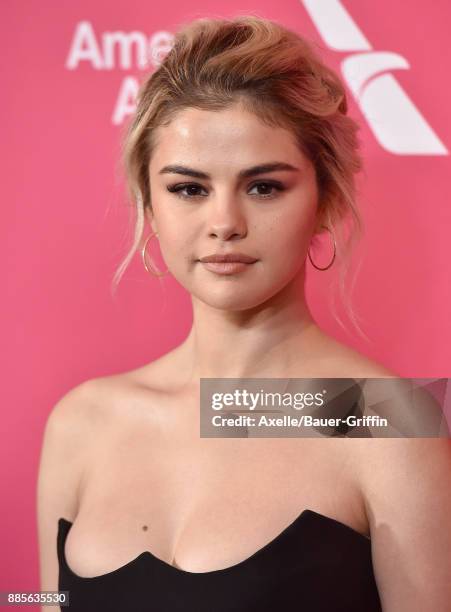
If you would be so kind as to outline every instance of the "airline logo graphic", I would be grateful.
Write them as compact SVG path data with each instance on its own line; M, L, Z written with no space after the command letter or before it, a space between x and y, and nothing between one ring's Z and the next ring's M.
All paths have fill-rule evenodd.
M389 71L410 68L406 59L397 53L373 51L371 45L350 15L339 0L300 0L327 45L336 51L353 51L354 53L342 61L341 68L343 77L354 96L376 139L383 148L393 154L408 155L449 155L448 150L394 77Z
M401 155L449 155L448 150L390 71L398 69L409 69L409 63L399 53L374 51L363 33L339 0L300 0L326 44L336 51L354 52L341 62L343 78L356 100L374 136L382 148L391 153ZM81 21L76 26L65 66L67 70L76 70L82 62L88 62L94 70L130 70L135 67L139 70L147 69L152 65L156 68L173 44L173 34L166 31L157 31L150 37L140 31L124 32L120 31L104 32L97 36L90 21ZM137 78L128 74L122 79L112 116L112 123L119 126L126 117L134 112L139 85Z
M143 33L136 30L128 33L120 31L103 32L98 38L90 21L81 21L76 26L65 65L67 70L77 70L81 62L87 62L95 70L131 70L135 68L139 70L148 69L152 66L158 67L165 55L172 46L174 37L172 33L165 31L157 31L150 37ZM122 80L111 119L114 126L122 124L126 117L132 114L136 108L136 99L139 88L138 78L128 75Z

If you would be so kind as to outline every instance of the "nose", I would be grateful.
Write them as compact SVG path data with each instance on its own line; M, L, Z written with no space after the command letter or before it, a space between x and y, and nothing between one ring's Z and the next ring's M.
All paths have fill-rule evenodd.
M245 216L237 199L232 196L225 196L223 197L218 197L215 201L211 201L211 207L208 218L208 233L210 237L215 237L221 240L237 239L245 237L247 233L247 225Z

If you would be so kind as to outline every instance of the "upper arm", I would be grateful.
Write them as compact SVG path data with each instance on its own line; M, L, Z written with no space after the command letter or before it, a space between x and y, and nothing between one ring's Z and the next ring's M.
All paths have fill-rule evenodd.
M451 608L451 440L440 438L394 438L368 440L361 446L363 453L361 459L363 488L371 534L374 571L384 612L423 612L428 609L437 612L449 612Z
M63 517L72 520L78 509L78 491L81 480L85 452L89 442L87 425L90 400L92 396L93 381L88 380L69 391L56 403L49 415L45 427L41 449L37 483L37 517L41 590L58 590L57 530L59 517ZM53 607L45 606L41 610L53 610Z

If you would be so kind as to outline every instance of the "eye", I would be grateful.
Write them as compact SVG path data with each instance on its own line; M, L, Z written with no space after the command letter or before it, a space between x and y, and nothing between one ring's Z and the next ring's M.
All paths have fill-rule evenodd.
M274 190L281 192L286 188L280 183L275 181L268 182L270 181L261 181L257 183L255 183L252 187L253 190L256 187L260 189L263 186L264 193L256 194L261 198L266 199L276 197L273 191L268 192L268 190Z
M200 195L197 190L202 189L201 185L194 183L187 183L181 184L171 185L167 186L167 190L172 193L176 193L177 196L184 199L193 199L199 197L206 197ZM184 193L183 194L184 190L188 190L188 193Z
M196 183L181 183L167 186L167 190L171 193L175 193L179 197L183 199L191 199L191 200L199 198L206 197L205 195L201 195L202 186ZM252 195L256 195L258 199L268 199L276 197L274 190L281 192L285 190L285 188L283 184L277 181L260 181L252 185L251 190L256 188L260 191L262 188L264 193L250 194Z

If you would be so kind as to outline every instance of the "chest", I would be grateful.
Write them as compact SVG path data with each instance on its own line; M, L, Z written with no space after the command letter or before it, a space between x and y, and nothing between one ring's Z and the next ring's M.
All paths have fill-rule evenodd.
M309 508L340 521L363 533L368 533L363 503L356 478L350 439L204 439L197 436L197 430L162 422L156 427L154 422L126 419L123 423L117 422L105 430L89 459L80 491L78 514L67 539L65 551L69 565L81 576L93 576L113 570L139 555L144 550L148 550L164 562L197 572L232 566L252 554L284 530L304 509Z

